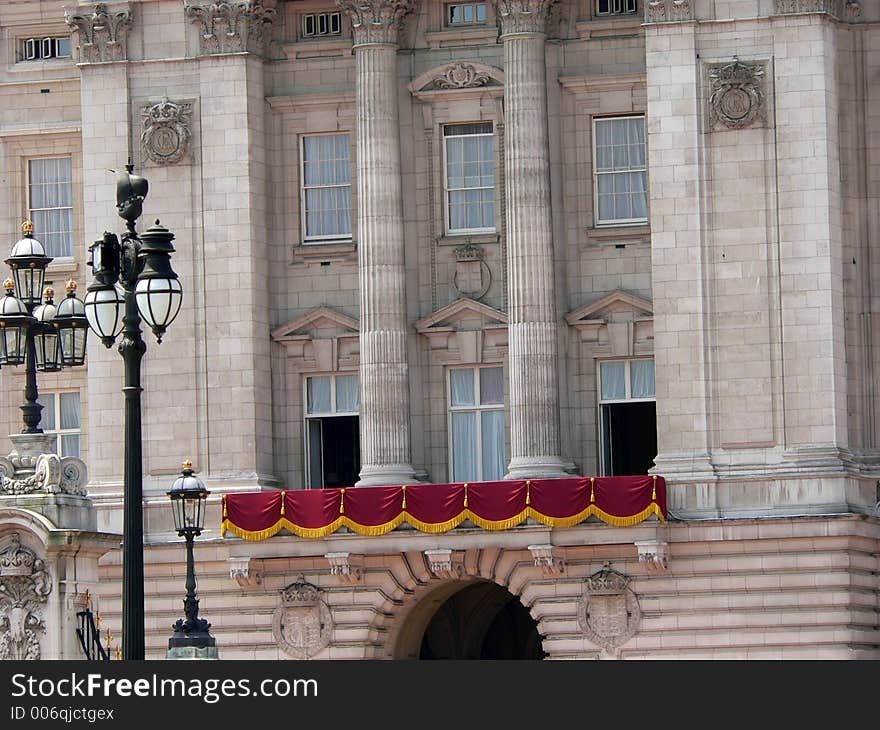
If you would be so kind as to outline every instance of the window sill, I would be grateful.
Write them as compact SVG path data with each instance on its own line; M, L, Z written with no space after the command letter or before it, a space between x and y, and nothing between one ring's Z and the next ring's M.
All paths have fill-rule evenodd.
M58 276L72 276L77 274L79 270L79 263L72 257L56 257L48 266L46 270L46 278L50 278L53 280ZM56 290L56 299L59 295Z
M300 243L293 246L291 264L304 264L328 261L357 261L357 242L348 240L324 243Z
M591 246L613 245L640 244L650 243L651 232L650 226L643 224L610 226L586 228L587 244Z
M500 240L500 235L496 232L480 233L447 234L436 239L437 244L441 246L459 246L465 244L476 244L481 245L498 243Z
M430 31L425 33L426 41L430 49L478 45L485 45L487 41L496 41L498 36L498 29L494 22L492 24L470 27L445 28L439 31Z

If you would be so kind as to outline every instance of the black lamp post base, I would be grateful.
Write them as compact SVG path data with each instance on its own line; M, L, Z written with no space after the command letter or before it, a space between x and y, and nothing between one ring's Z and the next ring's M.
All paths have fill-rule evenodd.
M171 647L167 650L165 658L171 660L215 660L219 659L219 653L217 647L213 646L201 647L193 646Z
M176 632L168 641L169 650L188 647L201 649L210 648L216 647L216 639L208 633L182 633Z

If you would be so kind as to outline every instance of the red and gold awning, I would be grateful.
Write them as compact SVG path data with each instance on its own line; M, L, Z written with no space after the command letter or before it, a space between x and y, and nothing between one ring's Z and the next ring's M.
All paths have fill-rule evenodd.
M571 478L323 489L301 489L224 495L221 535L231 533L247 540L264 540L285 529L299 537L322 538L345 526L360 535L383 535L405 523L420 531L437 534L448 531L468 520L485 530L508 530L530 518L550 527L571 527L591 517L616 526L633 526L655 514L662 521L666 520L666 484L662 476L632 476L628 477L575 477Z

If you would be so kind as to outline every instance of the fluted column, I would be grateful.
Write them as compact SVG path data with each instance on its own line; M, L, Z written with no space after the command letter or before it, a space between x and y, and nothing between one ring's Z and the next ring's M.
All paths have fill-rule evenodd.
M509 300L509 376L511 455L507 478L554 477L565 475L560 455L557 326L556 321L554 267L549 180L550 175L545 60L545 26L549 10L557 0L497 0L497 11L501 24L501 36L505 50L505 118L506 132L505 157Z
M356 66L357 144L357 222L360 301L360 420L361 468L359 486L415 482L410 453L410 406L406 351L404 239L396 71L397 36L403 17L412 10L414 0L337 0L337 4L352 21Z

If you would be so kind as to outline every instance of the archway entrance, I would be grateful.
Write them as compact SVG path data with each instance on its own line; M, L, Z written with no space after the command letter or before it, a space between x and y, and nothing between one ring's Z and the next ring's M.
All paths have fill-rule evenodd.
M487 659L510 660L514 659L537 660L545 657L535 621L517 597L499 585L486 581L453 584L428 596L409 618L408 631L402 632L398 654L399 658L438 659Z

